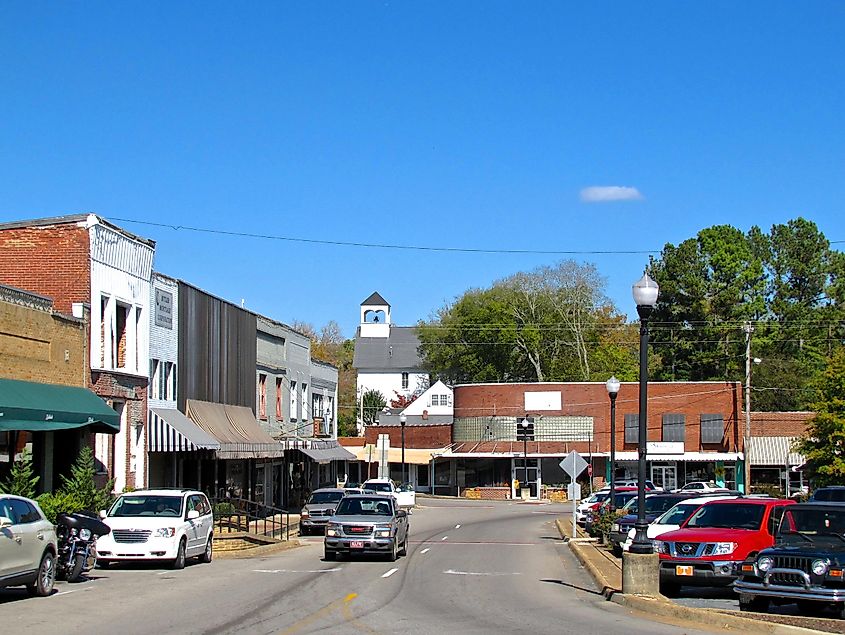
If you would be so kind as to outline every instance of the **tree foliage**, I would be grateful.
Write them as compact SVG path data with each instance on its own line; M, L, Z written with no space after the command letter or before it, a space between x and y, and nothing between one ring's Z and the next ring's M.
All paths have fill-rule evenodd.
M0 483L0 493L15 495L35 499L36 487L40 477L34 473L31 451L25 450L17 455L6 480Z
M625 322L604 294L605 281L593 266L563 260L556 265L540 267L528 272L520 272L495 282L489 289L470 289L454 302L441 308L432 320L418 324L421 353L430 372L448 383L509 381L581 381L607 378L611 373L627 380L636 367L636 351L631 342L619 337L617 327L624 329Z
M113 500L113 493L114 481L110 480L102 487L97 486L95 480L96 468L92 449L85 445L81 450L71 470L70 476L62 476L62 487L55 492L43 494L37 499L47 518L54 523L58 512L73 512L84 511L92 513L96 513L100 510L108 508Z
M806 457L809 476L816 486L845 483L845 351L839 350L831 358L818 383L817 392L817 400L812 406L816 414L810 422L806 433L796 445L795 449Z
M379 390L371 389L364 392L362 396L362 414L364 425L372 425L376 423L378 419L378 413L386 407L386 400L383 394Z

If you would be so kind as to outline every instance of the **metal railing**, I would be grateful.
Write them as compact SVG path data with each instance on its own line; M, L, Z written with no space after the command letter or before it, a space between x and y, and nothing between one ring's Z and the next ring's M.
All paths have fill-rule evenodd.
M241 532L255 534L276 540L290 540L290 517L287 511L250 500L239 498L216 498L212 500L214 512L214 524L216 533L236 533Z

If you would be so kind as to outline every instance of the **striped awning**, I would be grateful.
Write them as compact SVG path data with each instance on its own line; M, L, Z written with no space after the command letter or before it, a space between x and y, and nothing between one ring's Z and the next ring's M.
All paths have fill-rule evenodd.
M220 443L214 438L176 409L162 408L150 408L149 445L149 452L177 452L194 451L206 449L215 451L220 449Z
M790 466L802 465L806 461L805 457L791 450L793 444L799 437L759 436L751 437L751 444L749 453L751 466L785 466L788 462Z

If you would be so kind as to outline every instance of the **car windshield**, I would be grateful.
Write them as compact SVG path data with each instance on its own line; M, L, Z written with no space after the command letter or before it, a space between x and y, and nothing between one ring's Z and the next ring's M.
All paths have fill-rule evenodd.
M782 539L789 539L797 535L803 538L817 536L831 537L835 536L841 540L845 541L845 510L817 509L800 508L787 510L781 523L778 536Z
M738 503L729 503L727 504L705 504L690 517L685 526L687 528L703 527L726 528L756 530L760 528L765 509L765 505L757 505Z
M364 488L370 490L380 492L391 492L392 490L390 483L384 482L368 482L364 484Z
M314 492L308 500L308 504L324 504L335 503L339 501L343 498L343 492Z
M679 526L685 522L700 505L698 504L677 504L671 508L659 518L655 522L655 524L668 525L677 525Z
M182 501L182 496L160 495L149 495L133 494L120 496L109 511L108 516L113 517L157 516L164 517L181 517Z
M364 515L393 516L392 507L389 501L382 498L351 497L342 499L335 512L337 516L350 515Z
M818 489L813 495L813 500L818 501L833 501L840 502L845 501L845 489Z
M397 491L402 492L413 492L414 490L413 486L408 483L407 483L400 485L397 489Z
M623 492L621 493L616 493L614 497L614 506L617 508L621 508L633 498L637 497L637 492Z
M645 510L647 514L657 514L662 513L673 507L677 503L679 499L674 497L654 496L646 497L645 506ZM634 514L638 512L638 502L637 498L633 498L623 508L626 513Z

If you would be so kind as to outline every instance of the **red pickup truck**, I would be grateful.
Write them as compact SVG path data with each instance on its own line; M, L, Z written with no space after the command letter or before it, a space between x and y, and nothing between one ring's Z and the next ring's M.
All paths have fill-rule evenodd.
M728 586L739 576L741 564L750 556L765 548L772 546L777 528L786 506L795 503L790 500L766 498L740 498L731 500L717 499L706 503L693 513L680 529L662 534L655 544L660 560L660 592L667 597L677 597L682 586Z

